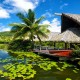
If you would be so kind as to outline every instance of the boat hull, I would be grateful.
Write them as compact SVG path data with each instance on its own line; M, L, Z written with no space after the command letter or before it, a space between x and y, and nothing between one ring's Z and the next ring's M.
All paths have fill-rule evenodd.
M69 57L72 52L72 50L49 50L49 53L54 55L57 56L62 56Z

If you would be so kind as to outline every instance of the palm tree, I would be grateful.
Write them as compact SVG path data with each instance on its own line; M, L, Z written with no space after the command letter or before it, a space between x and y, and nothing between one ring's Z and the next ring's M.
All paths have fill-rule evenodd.
M25 14L22 13L18 13L17 16L21 19L23 23L13 23L8 25L12 26L11 32L15 32L14 37L13 36L14 40L16 38L23 38L24 39L26 37L30 38L28 39L31 40L32 44L34 44L33 40L35 37L36 35L37 37L40 42L41 45L41 37L48 37L47 34L47 33L51 32L46 28L50 25L44 25L39 23L45 18L43 16L38 19L35 18L35 13L30 9L29 9L27 14L25 11Z

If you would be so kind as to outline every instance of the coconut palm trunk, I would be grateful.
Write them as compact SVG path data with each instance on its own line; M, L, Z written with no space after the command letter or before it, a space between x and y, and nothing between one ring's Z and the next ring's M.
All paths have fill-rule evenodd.
M38 40L39 38L40 45L42 45L42 42L39 36L37 35Z

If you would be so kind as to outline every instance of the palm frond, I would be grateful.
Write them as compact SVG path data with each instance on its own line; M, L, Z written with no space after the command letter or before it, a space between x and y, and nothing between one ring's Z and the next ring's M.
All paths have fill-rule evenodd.
M14 27L12 26L17 27L15 26L20 27L25 27L27 25L25 24L21 23L23 24L19 23L13 23L8 25L10 26Z
M17 15L22 21L25 17L24 14L20 13L17 13Z
M33 12L30 8L28 11L28 15L27 16L29 20L33 23L35 20L35 15L34 10Z
M47 38L48 36L46 35L48 34L43 31L39 30L37 33L39 36Z
M35 23L39 24L45 17L43 16L39 18Z
M20 28L26 27L26 25L24 24L16 23L12 23L14 24L9 24L9 26L12 26L11 31L12 32L18 31L22 29Z
M29 26L30 25L32 25L32 23L28 18L24 18L23 21L23 22Z
M28 32L29 30L30 32L30 28L29 27L25 27L21 29L22 34L24 34Z
M14 34L13 39L13 40L19 37L21 37L21 33L22 32L18 31Z

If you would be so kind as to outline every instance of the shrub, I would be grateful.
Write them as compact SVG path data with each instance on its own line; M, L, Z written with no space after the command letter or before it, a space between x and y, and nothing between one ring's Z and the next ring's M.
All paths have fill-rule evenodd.
M27 51L33 48L30 46L32 46L31 41L27 40L24 40L18 39L16 40L15 40L11 42L10 43L8 47L9 50L18 51Z
M80 57L80 50L73 50L72 55L74 57Z

